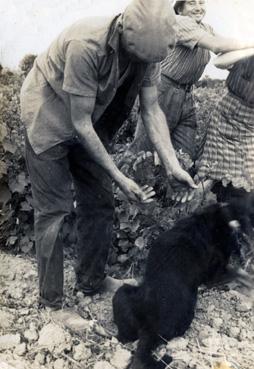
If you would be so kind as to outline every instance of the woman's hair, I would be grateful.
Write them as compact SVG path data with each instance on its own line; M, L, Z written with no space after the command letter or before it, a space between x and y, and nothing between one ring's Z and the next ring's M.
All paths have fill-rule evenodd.
M176 14L179 14L179 10L180 12L183 8L185 0L177 0L174 5L174 9Z

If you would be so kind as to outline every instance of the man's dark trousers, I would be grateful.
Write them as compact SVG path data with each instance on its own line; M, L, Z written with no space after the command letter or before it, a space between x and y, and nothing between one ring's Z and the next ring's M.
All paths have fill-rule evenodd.
M104 271L111 242L114 209L112 187L112 181L102 168L92 160L76 139L56 146L39 155L35 154L28 140L26 140L26 161L32 185L32 191L34 203L35 231L36 250L38 262L39 276L40 301L44 306L61 307L63 295L63 245L61 241L60 232L64 219L73 208L73 199L71 187L73 181L77 206L77 262L76 267L77 287L86 290L90 288L96 290L101 284L105 276Z

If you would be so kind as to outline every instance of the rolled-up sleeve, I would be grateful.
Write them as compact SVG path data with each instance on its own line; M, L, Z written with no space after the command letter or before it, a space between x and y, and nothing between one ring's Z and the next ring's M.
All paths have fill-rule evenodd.
M148 66L143 80L142 87L148 87L152 86L157 85L160 83L161 74L161 70L160 63L150 63Z
M187 47L191 49L193 49L197 44L205 35L209 35L213 34L213 29L209 26L202 23L198 24L195 20L187 16L183 16L177 15L176 18L176 28L175 26L176 32L177 44L186 46Z
M74 40L69 43L66 53L66 59L64 71L63 90L69 93L78 95L86 97L95 97L97 93L98 81L98 73L96 53L94 51L81 41Z

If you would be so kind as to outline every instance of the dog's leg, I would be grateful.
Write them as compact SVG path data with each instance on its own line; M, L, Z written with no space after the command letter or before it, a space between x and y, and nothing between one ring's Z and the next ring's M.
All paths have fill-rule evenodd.
M162 341L160 337L155 333L148 330L144 330L140 333L140 337L136 353L134 355L133 359L128 368L129 369L163 369L173 360L169 356L165 356L166 363L163 357L161 361L155 360L152 355L152 351L156 349L156 348Z
M113 309L114 321L118 328L118 338L120 342L125 343L132 341L138 340L138 332L140 328L140 323L138 315L139 307L141 304L141 300L139 294L139 287L131 286L126 284L119 289L116 293L113 299Z

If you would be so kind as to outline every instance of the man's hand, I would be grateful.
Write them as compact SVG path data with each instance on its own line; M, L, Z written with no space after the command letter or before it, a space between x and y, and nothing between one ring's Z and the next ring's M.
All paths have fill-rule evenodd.
M158 103L158 94L156 85L150 87L142 88L140 95L140 103L142 119L144 125L149 138L154 147L155 151L157 152L161 162L164 167L167 174L174 177L176 181L181 183L185 186L185 190L191 188L195 190L196 186L190 175L182 169L177 157L171 141L170 134L166 120L166 118Z
M155 192L151 186L145 185L141 187L135 182L131 179L123 175L122 175L118 181L117 180L117 184L119 187L123 192L130 202L134 202L149 203L153 201L153 197L155 196Z

